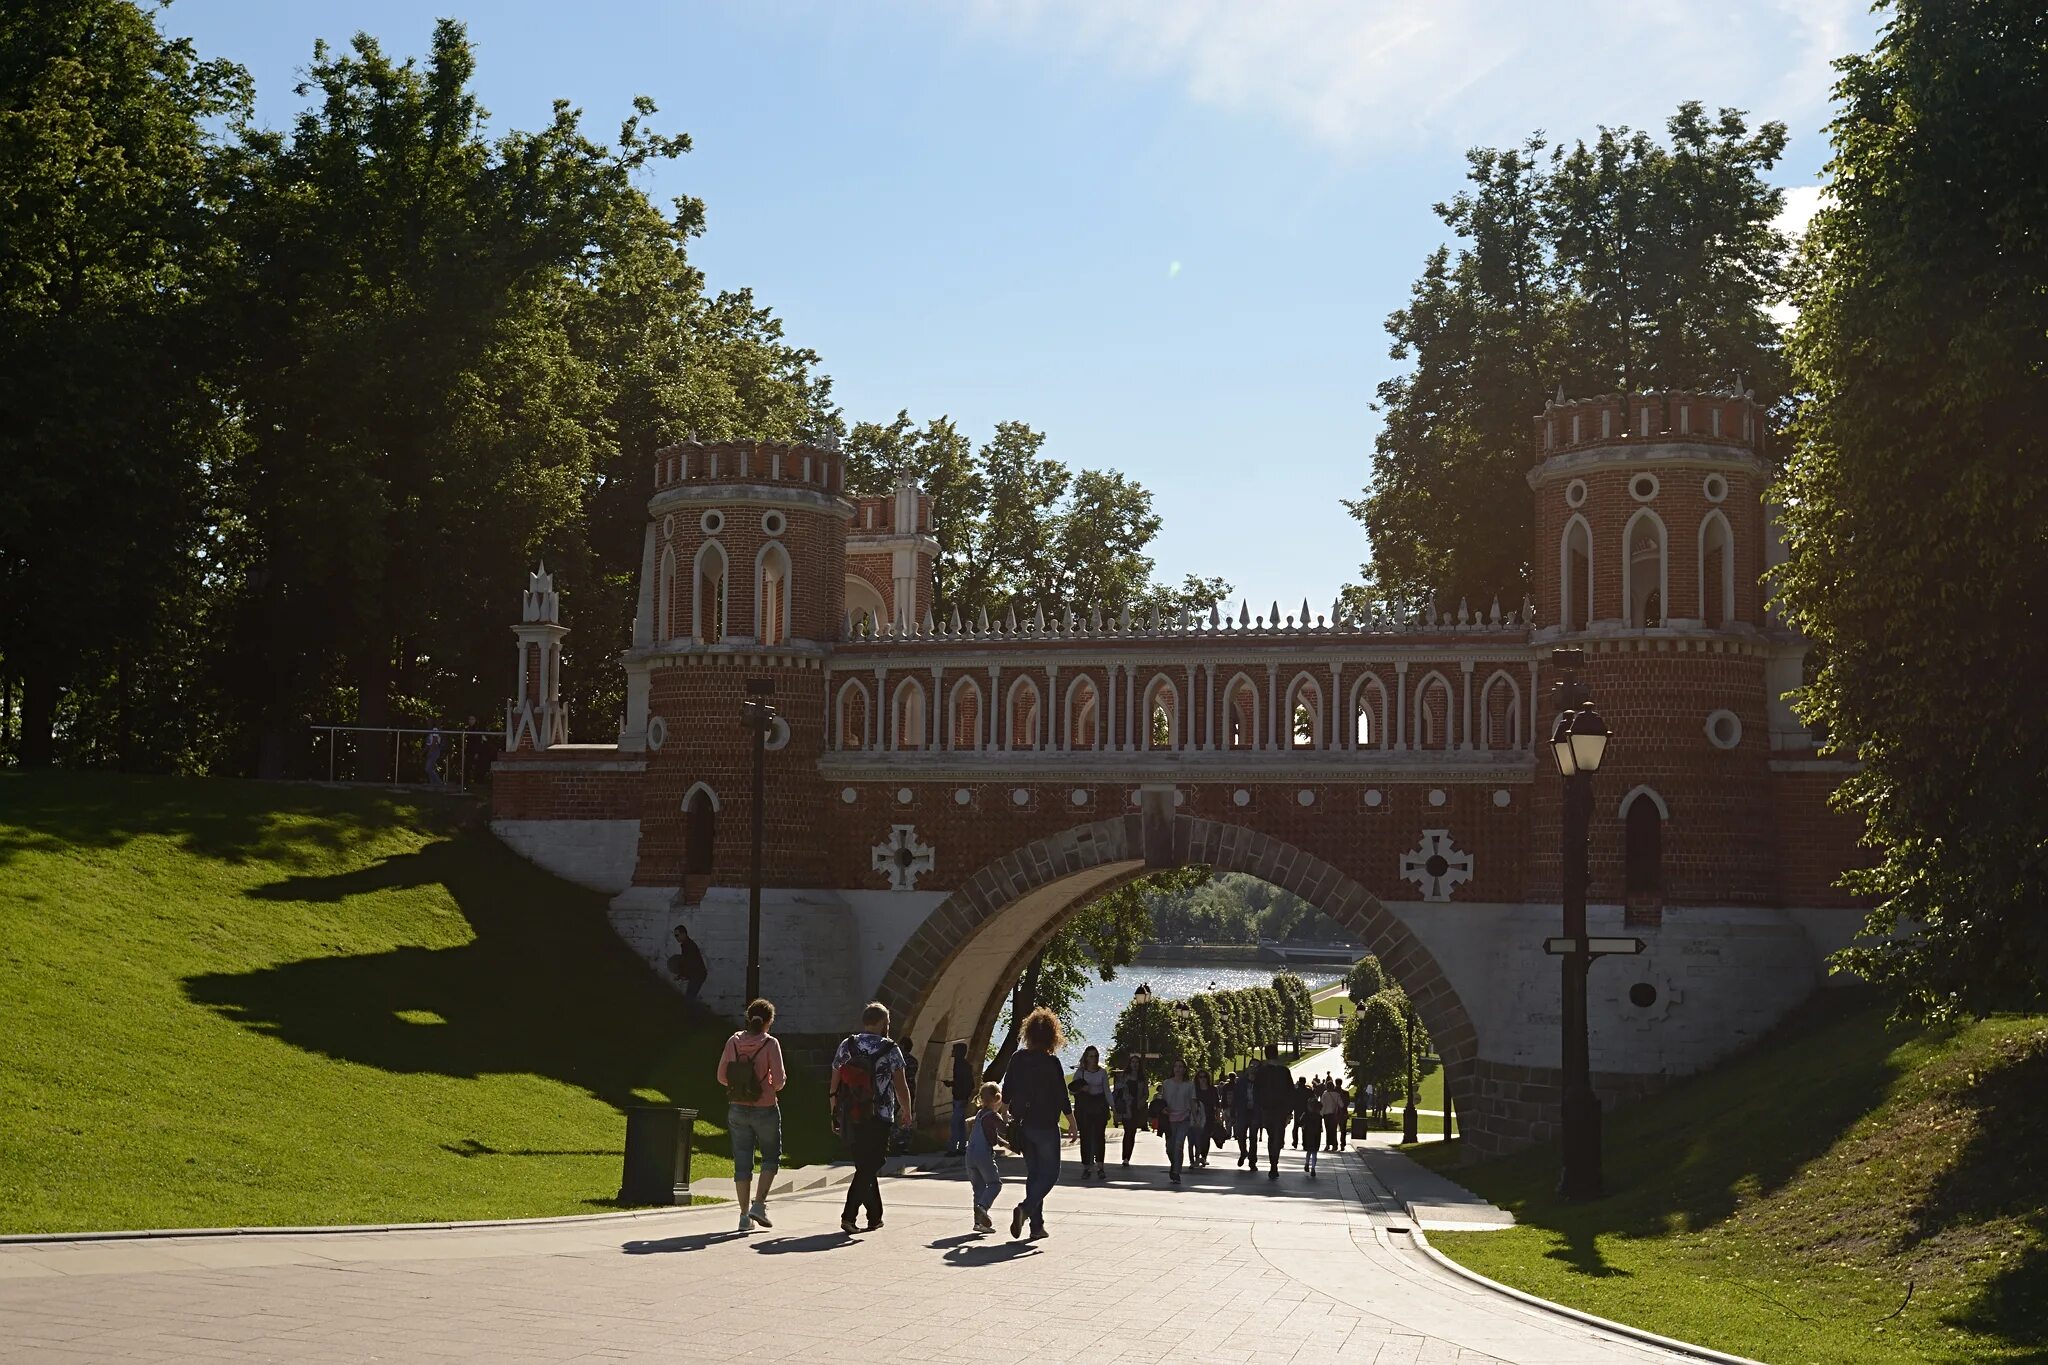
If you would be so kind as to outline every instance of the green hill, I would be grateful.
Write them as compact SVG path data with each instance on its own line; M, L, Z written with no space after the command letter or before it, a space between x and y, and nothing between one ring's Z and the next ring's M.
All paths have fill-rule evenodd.
M1521 1226L1498 1233L1430 1234L1438 1249L1491 1278L1594 1313L1773 1364L2048 1360L2048 1018L2004 1017L1936 1031L1886 1028L1880 1008L1853 992L1827 992L1757 1049L1651 1100L1610 1114L1604 1132L1608 1196L1576 1207L1555 1198L1555 1146L1457 1169L1457 1179L1517 1214ZM1433 1167L1457 1164L1457 1143L1413 1152Z
M730 1195L723 1099L712 1076L722 1025L689 1023L678 998L619 943L603 919L603 898L547 876L498 845L467 801L271 783L14 773L0 782L0 1231L433 1220L586 1212L612 1206L620 1174L624 1105L665 1101L699 1108L694 1176L702 1193ZM800 1126L790 1134L790 1161L825 1160L827 1134ZM799 1081L787 1110L799 1120L825 1108Z

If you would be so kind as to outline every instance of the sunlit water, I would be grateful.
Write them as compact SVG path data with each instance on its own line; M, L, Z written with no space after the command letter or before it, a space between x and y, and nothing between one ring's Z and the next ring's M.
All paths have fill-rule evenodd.
M1071 1036L1060 1058L1071 1069L1089 1044L1097 1045L1106 1054L1113 1039L1115 1021L1140 983L1148 984L1155 995L1167 999L1183 999L1205 991L1270 985L1279 965L1248 960L1236 963L1221 962L1190 965L1132 965L1119 970L1115 979L1106 983L1093 976L1068 1023L1079 1036ZM1342 979L1334 969L1308 968L1298 972L1313 991Z

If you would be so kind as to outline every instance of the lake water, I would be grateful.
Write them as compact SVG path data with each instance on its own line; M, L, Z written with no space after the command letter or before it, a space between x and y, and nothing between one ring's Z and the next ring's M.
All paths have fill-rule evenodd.
M1096 1044L1106 1056L1112 1041L1116 1019L1141 983L1149 984L1156 997L1179 1000L1205 991L1270 985L1279 965L1248 960L1184 965L1130 965L1119 970L1115 979L1106 983L1092 976L1069 1024L1082 1036L1070 1039L1060 1058L1071 1069L1087 1046ZM1313 991L1343 979L1336 969L1309 969L1298 972Z

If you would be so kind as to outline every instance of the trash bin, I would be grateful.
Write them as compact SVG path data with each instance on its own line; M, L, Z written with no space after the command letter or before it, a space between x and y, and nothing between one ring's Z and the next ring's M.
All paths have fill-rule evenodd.
M690 1201L690 1166L693 1130L697 1110L662 1106L636 1106L628 1110L622 1181L618 1201L625 1205L688 1205Z

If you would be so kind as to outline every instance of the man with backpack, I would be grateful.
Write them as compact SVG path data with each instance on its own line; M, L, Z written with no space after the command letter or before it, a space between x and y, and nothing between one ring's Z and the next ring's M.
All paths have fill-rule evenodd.
M891 1014L883 1003L870 1003L863 1012L860 1031L844 1039L834 1054L829 1083L829 1097L834 1130L848 1146L856 1170L847 1190L841 1225L844 1233L861 1231L855 1220L856 1210L866 1208L868 1232L883 1227L883 1208L878 1175L888 1153L890 1134L897 1127L909 1128L914 1113L903 1052L888 1036Z
M1279 1160L1295 1110L1295 1088L1287 1067L1278 1060L1279 1052L1277 1044L1267 1043L1264 1058L1254 1074L1253 1087L1259 1125L1264 1131L1268 1143L1269 1179L1277 1179ZM1251 1157L1252 1170L1257 1166L1257 1136L1255 1132Z

